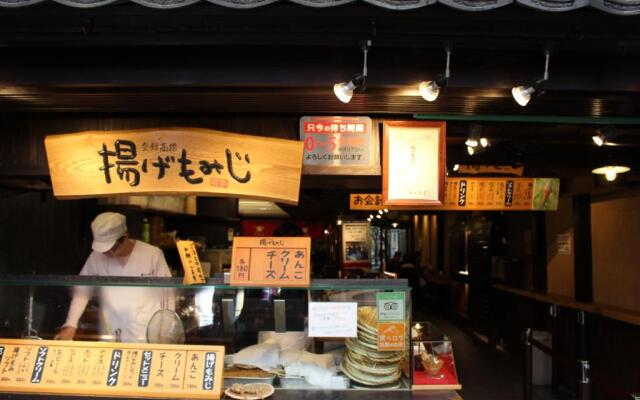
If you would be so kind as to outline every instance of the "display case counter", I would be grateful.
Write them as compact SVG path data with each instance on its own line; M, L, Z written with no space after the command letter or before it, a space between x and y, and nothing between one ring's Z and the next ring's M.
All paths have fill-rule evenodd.
M231 287L221 278L209 279L204 285L186 286L176 278L49 276L0 276L0 307L6 311L0 329L0 338L10 339L15 338L52 339L65 320L71 297L79 292L90 295L91 299L79 324L75 339L88 342L168 343L186 346L224 346L224 388L232 385L237 379L269 376L276 389L273 399L305 398L314 399L358 399L373 391L384 391L385 398L457 399L455 392L411 394L412 371L410 337L411 298L406 280L314 280L309 288ZM121 334L128 326L118 326L129 307L133 309L128 323L139 327L128 336ZM402 316L390 328L377 317L383 308L388 315ZM107 306L114 301L119 305L117 322L109 322ZM324 315L314 310L318 304L347 311ZM310 335L310 323L315 333L319 318L329 323L321 329L329 329L325 333ZM351 325L353 334L330 336L333 330L343 331L342 325ZM157 306L142 310L136 305L140 302L147 304L157 302ZM169 318L158 321L155 315L168 310ZM69 368L67 379L75 380L76 369ZM38 386L38 392L47 393L46 387ZM95 393L87 382L86 393ZM137 367L131 363L132 376ZM18 399L29 395L11 395ZM93 382L103 381L97 375ZM4 364L0 359L0 374Z

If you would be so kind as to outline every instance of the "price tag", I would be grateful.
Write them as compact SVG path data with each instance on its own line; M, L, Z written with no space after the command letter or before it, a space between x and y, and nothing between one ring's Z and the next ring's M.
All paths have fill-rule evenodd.
M46 394L88 395L131 398L130 397L220 399L222 390L224 346L198 346L68 341L38 341L18 339L0 339L0 392L26 392Z
M199 260L194 242L187 240L180 240L176 242L184 272L184 277L183 282L185 285L202 284L206 282L201 265Z
M230 286L306 287L310 286L310 237L235 237L233 242Z

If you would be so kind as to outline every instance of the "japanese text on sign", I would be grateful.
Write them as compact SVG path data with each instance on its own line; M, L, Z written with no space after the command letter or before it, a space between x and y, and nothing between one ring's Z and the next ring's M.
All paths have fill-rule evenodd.
M281 237L271 238L249 237L234 237L232 260L231 284L237 286L261 286L284 287L288 286L299 287L307 287L310 282L310 237Z
M0 339L0 392L35 392L46 394L97 395L117 397L156 397L219 399L222 387L222 364L216 361L224 358L224 348L217 346L189 346L88 342L33 341L16 339Z
M137 157L138 153L136 144L133 140L118 139L113 143L113 147L108 147L106 143L102 143L102 148L96 152L101 157L102 165L100 169L104 174L105 184L112 184L112 171L114 167L116 175L120 180L124 180L132 187L139 186L142 174L147 174L152 170L156 170L155 179L162 180L174 165L178 175L190 184L200 184L204 182L203 176L211 175L215 171L219 177L225 168L229 176L240 183L248 183L251 179L251 173L248 169L250 162L249 154L242 155L227 148L225 152L226 156L224 165L216 159L210 160L200 160L195 164L188 156L186 148L181 149L180 156L174 155L158 156L153 160L144 159L140 161ZM244 172L239 172L238 163L244 164ZM174 143L167 148L171 149L176 148L176 144ZM201 174L196 173L195 166L197 166Z
M350 210L378 210L384 208L382 201L382 197L381 193L373 193L369 194L365 193L351 193L350 196Z
M308 315L309 317L309 337L357 337L357 302L310 302Z
M193 241L183 241L181 240L176 242L177 247L179 252L184 271L184 284L190 285L191 284L201 284L206 282L197 253L195 245Z

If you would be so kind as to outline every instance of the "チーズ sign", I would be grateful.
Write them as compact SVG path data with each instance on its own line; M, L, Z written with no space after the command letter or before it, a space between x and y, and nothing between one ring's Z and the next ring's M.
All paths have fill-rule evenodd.
M183 266L184 274L183 282L185 285L202 284L206 282L194 242L189 240L178 240L176 243L180 257L181 262Z
M221 399L224 350L224 346L197 346L127 343L66 341L38 341L18 339L0 339L0 392L14 392L122 397L144 397Z
M308 287L310 283L310 250L311 242L310 237L240 237L236 236L233 241L230 285L235 286L301 287Z
M379 142L379 137L370 117L310 116L300 118L300 138L304 143L303 173L307 174L356 175L380 175Z
M246 197L277 201L297 205L299 193L302 163L303 143L296 141L236 134L205 129L187 128L161 128L155 129L103 132L96 131L59 135L51 135L44 139L54 194L59 198L97 197L113 195L164 194L187 194Z

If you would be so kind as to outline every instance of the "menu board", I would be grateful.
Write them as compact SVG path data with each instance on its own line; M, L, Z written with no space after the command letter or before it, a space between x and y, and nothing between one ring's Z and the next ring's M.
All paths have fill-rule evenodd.
M445 182L444 199L443 205L422 207L410 206L390 206L389 209L425 209L458 211L477 210L517 211L532 210L557 210L558 205L560 180L556 178L490 178L460 177L458 178L447 178ZM366 210L362 206L362 199L355 205L353 196L375 198L376 194L351 194L350 210Z
M121 397L147 397L221 399L224 352L224 346L196 346L131 343L117 343L12 339L0 339L0 392L32 392L52 394L91 395Z
M301 287L308 287L310 283L310 257L311 237L235 237L233 242L230 285L235 286Z

